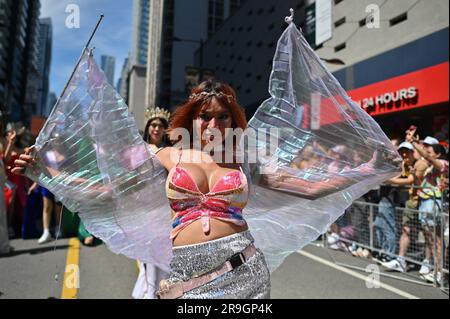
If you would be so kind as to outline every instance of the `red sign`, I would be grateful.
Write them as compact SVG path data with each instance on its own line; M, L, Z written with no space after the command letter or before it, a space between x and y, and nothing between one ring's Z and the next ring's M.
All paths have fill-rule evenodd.
M353 90L348 92L349 97L363 107L370 115L374 116L416 108L429 106L435 104L449 101L449 63L445 62L437 65L390 79Z

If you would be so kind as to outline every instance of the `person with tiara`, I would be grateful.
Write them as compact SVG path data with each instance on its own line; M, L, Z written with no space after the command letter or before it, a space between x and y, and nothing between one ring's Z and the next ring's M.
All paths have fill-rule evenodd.
M111 251L158 266L169 273L169 278L160 282L158 298L270 298L270 273L277 269L288 255L299 250L322 234L356 200L375 186L396 175L401 167L399 155L375 121L350 98L322 63L293 22L293 13L285 19L288 25L277 43L269 85L270 98L264 101L251 119L247 120L234 90L227 84L212 80L203 82L193 89L188 99L173 112L169 129L170 138L174 145L153 150L140 136L135 121L121 97L107 82L104 75L95 63L90 49L85 50L68 90L61 98L36 142L33 151L16 161L15 173L26 175L55 192L69 208L76 207L88 230L103 240ZM294 159L300 161L304 150L309 150L316 142L328 150L343 144L359 154L357 164L348 156L338 166L347 169L328 171L328 159L320 160L306 170L291 165ZM91 139L89 158L101 174L73 165L78 151L74 146L81 137ZM44 154L56 151L64 154L64 160L48 163ZM48 138L56 129L61 135L57 141Z
M169 146L170 142L166 133L167 129L169 128L170 112L164 109L156 107L146 109L145 115L147 119L143 136L144 141L148 143L152 150L156 151L160 148ZM158 289L160 281L168 277L168 273L153 264L138 261L139 274L132 293L133 298L138 299L153 299L157 298L156 293Z

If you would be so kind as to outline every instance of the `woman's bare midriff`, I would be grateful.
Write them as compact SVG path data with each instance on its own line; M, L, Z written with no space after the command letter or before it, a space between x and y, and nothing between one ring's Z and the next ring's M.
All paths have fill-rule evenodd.
M197 220L193 222L181 231L173 241L173 247L202 243L217 239L248 230L248 225L241 226L228 222L216 219L210 218L210 232L206 234L203 232L201 220Z

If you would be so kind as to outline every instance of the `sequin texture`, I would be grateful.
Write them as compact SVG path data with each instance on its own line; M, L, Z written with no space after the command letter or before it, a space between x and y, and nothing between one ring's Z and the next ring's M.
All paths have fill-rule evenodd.
M240 266L209 283L185 293L180 299L265 299L270 298L270 273L267 267L264 256L258 248L257 253ZM173 247L173 257L171 263L171 272L169 278L170 282L186 281L194 277L200 276L213 270L220 266L233 255L243 250L255 241L254 240L249 230L204 243L192 245Z

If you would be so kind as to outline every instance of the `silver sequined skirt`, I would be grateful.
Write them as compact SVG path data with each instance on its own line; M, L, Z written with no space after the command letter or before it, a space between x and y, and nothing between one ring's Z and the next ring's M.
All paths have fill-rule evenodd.
M257 249L257 253L249 259L243 264L231 271L202 286L185 293L180 299L266 299L270 298L270 274L262 252ZM171 263L171 272L169 278L169 282L185 281L209 272L220 266L234 254L242 251L255 241L248 230L246 231L204 243L192 245L173 247L173 257Z

